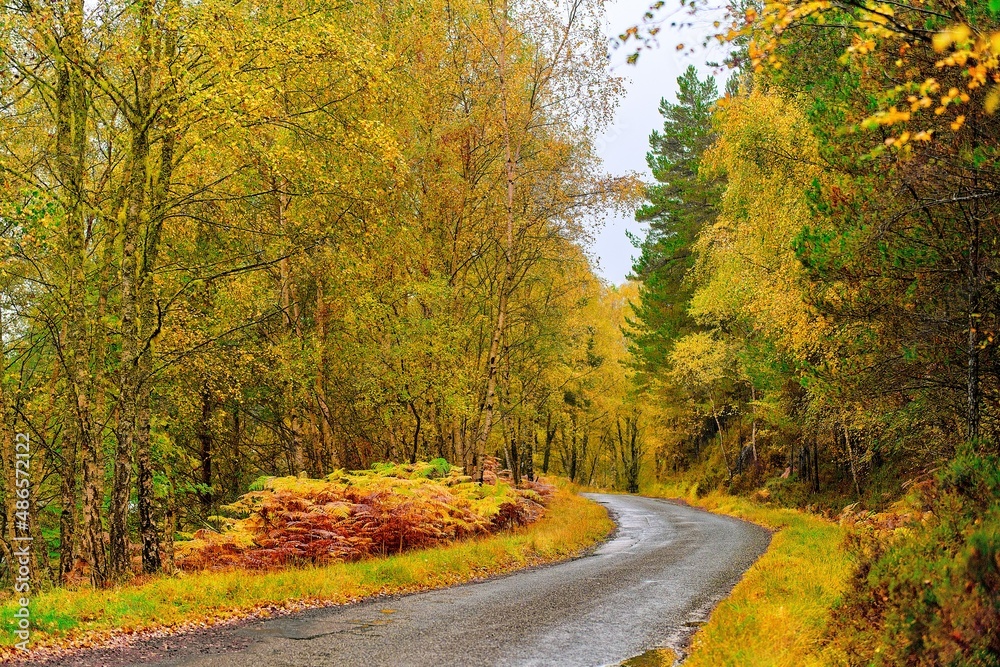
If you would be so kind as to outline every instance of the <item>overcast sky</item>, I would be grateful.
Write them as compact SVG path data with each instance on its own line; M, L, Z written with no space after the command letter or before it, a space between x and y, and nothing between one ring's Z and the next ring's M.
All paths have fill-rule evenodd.
M707 18L701 16L697 26L680 29L670 27L668 19L660 35L660 48L642 52L637 65L628 65L625 60L630 50L622 49L612 52L612 67L615 74L626 77L626 93L619 106L614 123L597 144L607 171L614 174L641 173L643 180L653 180L645 164L649 133L654 129L662 127L662 119L658 112L659 100L664 97L671 101L676 101L676 80L689 64L694 64L704 75L713 73L705 64L706 60L720 58L719 52L706 52L699 48L694 55L679 54L676 48L677 43L700 44L712 29ZM640 225L629 215L607 219L590 250L597 262L600 275L613 284L621 284L629 273L635 249L626 236L626 230L640 232ZM653 0L612 0L607 9L609 39L629 27L639 22ZM676 20L691 21L689 17L677 15ZM720 76L719 85L721 90L723 81Z

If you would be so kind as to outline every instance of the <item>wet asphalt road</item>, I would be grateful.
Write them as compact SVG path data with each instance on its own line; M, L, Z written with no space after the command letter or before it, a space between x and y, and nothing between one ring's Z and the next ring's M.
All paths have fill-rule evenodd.
M396 598L386 598L350 606L314 610L240 627L213 631L232 635L199 646L196 638L173 637L161 658L141 664L209 667L318 666L583 666L613 665L656 647L681 648L719 600L726 596L747 568L767 549L770 533L754 525L666 501L634 496L590 495L610 509L619 526L614 537L591 554L573 561L472 584Z

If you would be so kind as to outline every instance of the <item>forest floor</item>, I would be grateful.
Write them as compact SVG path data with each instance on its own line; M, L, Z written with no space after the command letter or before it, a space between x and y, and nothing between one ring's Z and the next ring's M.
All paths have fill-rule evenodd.
M218 625L241 623L312 608L347 604L370 598L445 587L508 573L522 568L569 559L594 546L608 535L614 525L601 506L560 487L549 500L545 516L526 527L505 529L498 534L461 540L447 545L347 563L250 572L238 569L209 572L179 573L99 592L89 588L49 590L32 598L32 649L28 657L32 662L59 661L68 664L83 664L74 653L102 645L113 652L125 650L135 643ZM5 662L27 657L13 649L14 633L0 632L0 661ZM13 601L0 604L2 619L13 618Z

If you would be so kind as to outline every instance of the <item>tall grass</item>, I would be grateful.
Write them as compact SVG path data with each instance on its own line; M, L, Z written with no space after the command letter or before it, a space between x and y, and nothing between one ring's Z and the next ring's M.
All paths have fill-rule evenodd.
M614 526L603 507L560 488L554 496L544 517L530 526L487 537L458 542L448 546L351 563L266 572L222 571L157 577L145 583L104 590L82 589L54 589L32 598L32 646L89 643L108 636L202 621L216 622L241 617L263 609L349 602L379 594L395 594L442 587L507 572L531 565L557 561L574 556L604 538ZM0 604L0 659L13 653L13 600Z
M845 530L837 524L818 516L795 510L762 505L741 497L715 493L699 498L685 486L655 485L646 490L649 495L681 499L705 509L750 521L776 531L768 550L748 571L729 596L712 612L709 622L694 635L685 667L714 667L729 666L752 667L805 667L824 664L821 642L830 619L831 609L845 590L851 571L848 555L843 548Z

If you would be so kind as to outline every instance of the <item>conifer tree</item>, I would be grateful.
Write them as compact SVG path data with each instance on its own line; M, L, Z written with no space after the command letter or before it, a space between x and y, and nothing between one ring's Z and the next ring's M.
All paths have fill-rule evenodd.
M718 89L713 76L701 80L693 65L677 78L678 90L676 104L661 99L659 111L664 118L663 131L652 131L646 161L656 181L645 190L646 201L636 212L636 220L650 224L645 239L632 239L641 252L633 267L633 276L642 283L636 308L631 342L642 370L654 373L666 364L673 341L693 328L694 324L687 312L692 287L685 278L694 263L692 247L701 229L714 218L722 184L719 179L705 180L698 175L703 153L713 144L712 107L718 97Z

